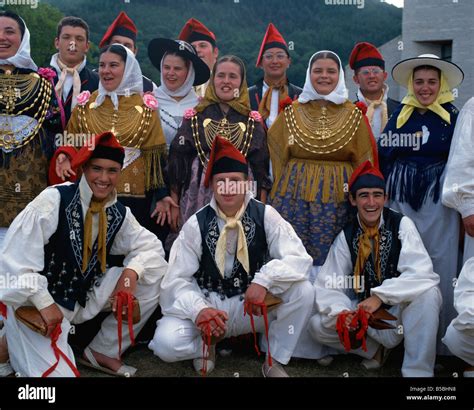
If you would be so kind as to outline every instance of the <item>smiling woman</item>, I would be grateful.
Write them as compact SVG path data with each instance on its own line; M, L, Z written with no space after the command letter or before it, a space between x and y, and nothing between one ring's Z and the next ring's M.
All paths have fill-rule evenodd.
M388 145L379 140L379 149L381 168L387 181L387 190L390 201L389 207L409 217L415 222L425 246L433 262L434 271L440 274L440 286L444 304L439 324L438 354L448 354L447 348L439 341L456 313L453 304L453 293L452 284L457 275L459 230L459 216L457 212L444 206L440 199L445 173L445 169L459 110L452 103L454 97L451 91L463 81L463 71L456 65L431 54L426 54L401 61L394 66L392 73L394 80L409 90L400 105L393 113L384 130L383 135L397 134L398 138L393 139ZM413 135L418 140L416 144L402 145L400 138L404 135Z
M56 102L50 77L46 78L50 71L43 69L37 72L38 68L30 56L30 33L21 17L12 12L0 11L0 116L2 120L0 126L0 211L0 245L6 229L21 210L47 186L47 164L54 142L54 127L60 121Z
M235 56L224 56L219 59L214 67L209 87L207 88L205 97L195 109L184 121L170 147L169 168L169 178L172 195L180 205L180 216L182 224L199 209L211 201L212 190L203 186L203 182L212 145L216 135L220 135L231 142L247 158L249 165L249 174L257 183L258 190L257 196L265 200L267 191L271 188L271 183L268 173L269 156L265 131L259 119L250 109L250 105L245 73L245 67L241 59Z
M125 149L125 159L122 172L116 187L118 196L123 204L129 207L140 224L163 239L167 232L151 218L151 207L154 196L160 201L166 202L169 198L164 181L166 145L160 121L156 111L157 106L156 99L150 94L143 95L143 81L139 64L131 50L122 45L115 44L104 47L101 51L99 66L99 74L100 80L99 89L92 94L80 95L79 102L73 111L67 129L68 134L93 136L111 130ZM70 175L71 164L68 158L59 167L60 177Z
M298 100L289 105L281 112L269 131L268 138L274 176L275 180L269 201L294 228L313 260L313 265L319 266L324 263L331 244L348 219L347 183L353 169L366 160L377 163L377 156L373 137L360 109L347 100L347 90L345 86L343 69L339 57L331 51L320 51L312 56L309 62L304 89Z

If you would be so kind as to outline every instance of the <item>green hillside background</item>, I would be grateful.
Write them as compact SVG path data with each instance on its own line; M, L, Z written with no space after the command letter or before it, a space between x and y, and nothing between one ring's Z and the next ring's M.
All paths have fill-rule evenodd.
M229 53L236 54L246 62L248 85L253 84L261 75L261 70L255 67L255 61L268 23L273 22L293 48L291 52L292 62L289 73L290 80L299 85L303 85L308 61L313 52L323 49L329 49L337 52L346 65L352 46L358 41L367 41L379 46L401 33L402 10L379 0L365 0L363 9L353 5L327 5L325 0L154 0L42 0L35 9L27 5L3 7L17 12L24 18L32 34L31 45L33 58L39 66L48 65L51 55L55 53L54 44L57 23L63 16L74 15L85 19L90 26L92 46L88 56L89 65L97 66L99 50L97 46L105 31L121 10L125 11L135 22L139 30L138 39L138 57L144 74L159 84L159 72L152 65L147 56L147 45L152 38L159 37L176 38L184 23L191 17L199 19L216 34L221 55Z

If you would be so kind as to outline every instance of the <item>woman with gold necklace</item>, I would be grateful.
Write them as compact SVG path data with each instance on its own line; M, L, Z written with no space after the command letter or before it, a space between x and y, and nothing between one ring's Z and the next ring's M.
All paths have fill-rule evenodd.
M211 200L212 190L204 187L204 177L214 137L219 135L231 141L249 161L249 172L257 186L256 196L265 202L267 191L272 188L268 173L269 165L269 156L265 131L259 113L251 110L246 82L245 65L239 57L229 55L220 58L216 63L212 73L210 84L206 91L205 97L195 109L185 112L183 123L170 147L169 166L169 178L171 194L175 202L179 202L180 208L174 215L172 229L178 230L178 211L182 225L192 215Z
M313 258L313 266L318 267L323 265L332 242L348 220L349 214L349 206L347 198L347 184L354 168L367 159L378 166L375 142L361 110L349 101L341 62L338 56L330 51L319 51L310 58L303 91L295 103L290 101L269 130L268 137L273 173L275 179L269 201L294 228L309 253ZM314 268L312 273L312 280L319 269Z
M121 176L116 188L120 201L131 209L140 224L153 232L163 241L166 232L150 217L153 195L168 205L172 202L167 193L163 173L165 165L166 144L159 118L156 111L158 105L154 96L150 94L143 94L143 83L141 70L138 62L132 52L120 44L112 44L101 50L99 65L100 84L98 90L91 94L86 90L77 97L78 103L73 111L66 130L72 136L84 136L85 142L95 135L111 130L125 149L125 158ZM70 157L74 155L70 147L64 147L56 152L57 177L67 178L76 173L70 169ZM61 158L60 153L70 156Z
M7 230L13 220L47 185L47 174L48 160L54 148L54 130L61 122L52 82L55 72L49 69L38 68L30 56L30 33L21 17L11 11L0 11L0 18L0 215L0 248Z

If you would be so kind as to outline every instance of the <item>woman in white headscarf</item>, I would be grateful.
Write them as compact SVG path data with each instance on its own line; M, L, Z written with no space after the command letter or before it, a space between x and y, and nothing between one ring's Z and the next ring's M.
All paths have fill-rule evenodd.
M161 74L160 79L160 85L154 93L158 100L160 117L168 148L176 135L178 130L181 125L183 117L185 111L193 108L200 102L193 88L207 82L210 76L210 70L203 60L199 58L194 48L187 42L162 38L156 38L151 41L148 48L149 58Z
M100 82L98 90L91 94L87 91L80 93L67 127L68 136L74 137L76 147L88 142L92 135L112 130L125 150L125 160L117 188L117 194L123 204L128 206L141 225L152 231L163 241L165 233L151 217L153 196L165 204L171 199L166 188L164 173L166 153L166 144L160 121L156 111L158 105L155 97L151 94L143 94L143 86L142 73L138 62L132 52L120 44L112 44L101 50L99 65L99 74ZM55 162L57 182L61 182L67 178L74 181L76 171L70 168L70 160L75 154L73 147L62 147L56 151ZM163 222L167 216L163 214Z
M268 132L268 141L272 163L274 182L269 201L294 228L313 259L313 266L317 267L323 265L332 242L348 220L349 210L347 194L347 184L354 168L364 161L369 160L378 165L375 142L362 111L347 99L348 95L344 80L344 74L339 57L332 51L319 51L310 58L303 91L296 102L289 101ZM319 269L315 268L313 275Z
M30 33L21 17L11 11L0 11L0 29L2 36L0 51L0 202L0 247L8 227L21 210L47 186L47 173L48 161L53 149L55 123L59 124L60 118L52 84L53 70L39 69L30 56Z

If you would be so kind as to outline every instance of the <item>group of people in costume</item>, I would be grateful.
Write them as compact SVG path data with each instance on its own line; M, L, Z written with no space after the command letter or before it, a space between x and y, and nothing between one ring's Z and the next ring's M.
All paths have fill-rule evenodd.
M66 17L59 22L50 68L38 68L30 57L29 32L23 19L10 11L0 13L0 50L0 274L10 285L0 288L0 375L45 376L78 376L76 362L118 376L133 376L138 370L123 363L121 356L156 313L160 313L147 346L164 362L191 360L197 373L208 374L216 367L218 345L228 338L253 333L256 350L266 352L262 370L264 377L289 377L284 367L293 357L316 359L319 366L329 366L335 353L349 352L363 357L361 365L370 370L382 367L391 349L404 342L402 376L433 377L437 354L454 354L466 362L465 376L474 376L474 163L473 98L458 115L452 91L464 80L459 66L429 54L401 61L391 70L394 80L409 90L400 103L389 98L385 62L375 45L357 42L348 60L358 87L356 101L350 102L341 59L333 50L322 50L311 55L302 89L289 81L290 49L273 23L268 26L256 61L264 77L248 88L245 63L235 55L220 56L216 35L195 18L188 20L176 39L156 38L148 44L148 56L160 73L159 86L143 75L136 57L137 27L123 11L104 33L97 70L88 67L89 27L80 17ZM110 311L89 344L75 356L68 339L71 326L92 320ZM464 250L459 241L465 231Z

